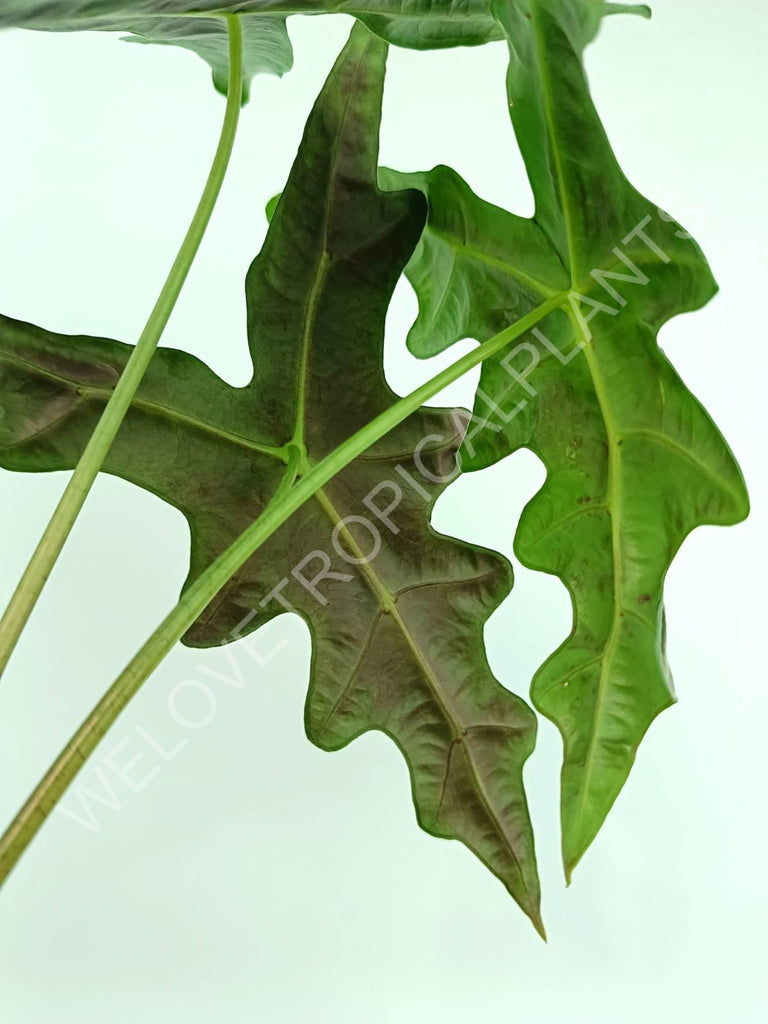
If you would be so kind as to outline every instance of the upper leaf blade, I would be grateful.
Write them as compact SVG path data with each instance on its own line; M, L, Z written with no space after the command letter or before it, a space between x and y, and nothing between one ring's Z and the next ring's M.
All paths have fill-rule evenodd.
M396 741L408 761L419 822L435 835L461 839L485 862L541 930L538 881L532 836L522 781L522 767L535 742L535 719L527 705L497 683L488 665L483 642L483 624L509 591L512 576L507 561L493 552L439 535L430 527L431 506L455 473L454 455L467 420L448 411L424 409L392 431L302 507L228 583L187 635L188 644L211 647L252 632L289 608L305 618L313 638L313 656L305 725L312 741L334 750L368 729L381 729ZM358 25L314 107L286 188L276 208L264 248L248 274L246 293L254 378L248 387L234 390L191 355L159 349L107 460L106 469L138 484L181 509L190 523L192 580L264 510L282 482L291 453L300 452L302 473L394 400L382 369L384 319L393 288L422 230L426 203L416 190L382 194L375 184L386 45ZM74 465L131 349L102 339L65 338L5 318L0 321L0 465L20 471L62 469Z
M5 0L0 7L0 26L55 31L113 31L130 33L129 41L181 46L198 54L212 66L215 87L226 93L228 78L227 30L222 15L239 14L243 30L244 100L247 100L251 78L260 73L283 74L292 67L292 51L285 24L288 14L346 13L357 17L383 39L401 46L419 49L480 44L503 37L490 10L490 0L464 0L459 6L452 0L57 0L43 4L32 4L25 0Z
M385 185L421 187L430 205L427 231L407 272L419 295L419 316L408 341L415 354L427 356L469 335L483 341L555 294L562 304L514 349L484 363L472 423L462 450L463 469L479 469L525 446L540 456L548 471L546 484L524 510L516 535L515 552L526 566L558 575L571 592L574 609L573 633L536 674L532 690L535 705L559 726L565 746L562 786L563 854L568 876L594 837L628 775L639 742L655 716L675 699L665 652L663 584L668 567L687 534L699 524L735 524L748 514L749 504L742 476L724 439L657 346L657 330L674 315L702 307L714 294L715 284L701 251L682 228L633 189L619 169L589 95L580 53L595 31L589 4L549 0L498 4L498 14L510 38L509 98L511 115L535 195L536 215L530 222L483 202L452 172L440 167L426 175L383 174Z
M102 31L130 33L126 38L130 42L178 46L196 53L211 66L215 88L226 94L229 74L228 33L224 13L238 13L244 4L204 2L200 0L60 0L44 4L31 4L26 0L5 0L0 7L0 28L24 28L55 32ZM286 28L286 15L271 10L272 3L258 3L257 7L265 9L257 16L241 17L244 69L243 100L247 102L252 78L261 73L281 75L290 70L293 59L292 49Z

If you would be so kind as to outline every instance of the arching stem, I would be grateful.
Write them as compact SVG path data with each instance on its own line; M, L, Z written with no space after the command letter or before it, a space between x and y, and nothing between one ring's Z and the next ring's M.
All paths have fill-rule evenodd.
M224 123L209 175L198 206L174 263L139 340L23 575L0 622L0 672L1 676L71 531L143 378L174 308L199 248L220 192L232 152L241 106L243 74L242 31L239 17L227 15L229 43L229 86Z

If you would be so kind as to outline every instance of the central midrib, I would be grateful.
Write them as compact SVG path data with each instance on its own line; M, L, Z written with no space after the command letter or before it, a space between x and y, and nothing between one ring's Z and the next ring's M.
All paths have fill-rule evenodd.
M607 500L611 522L611 539L613 566L613 618L608 638L600 662L600 677L582 782L580 786L572 840L578 844L588 794L594 768L597 739L604 711L603 706L610 662L621 616L622 597L621 592L622 564L621 540L619 534L620 512L622 500L621 481L617 465L619 450L617 432L599 365L591 338L588 338L583 348L606 430L608 447ZM546 56L543 50L541 27L537 4L531 4L531 23L536 42L547 130L552 147L559 194L568 245L572 290L577 291L578 274L572 218L555 123ZM580 329L572 308L567 311L577 337Z
M505 831L494 810L476 769L469 746L465 741L467 732L455 707L441 689L438 681L407 626L396 606L396 597L369 563L326 492L321 488L315 493L314 497L329 520L338 530L357 560L363 577L375 596L383 612L391 616L407 645L453 735L452 744L461 744L480 799L487 816L512 858L522 886L528 893L528 888L520 863ZM320 255L306 305L299 368L296 423L292 443L303 449L305 444L304 429L308 369L313 337L314 315L332 261L327 251L327 234L329 225L332 199L330 192L342 128L350 101L355 91L353 81L334 141L329 176L329 190L324 211ZM313 467L304 456L300 474L305 475ZM362 67L361 59L355 74L355 82ZM451 765L448 759L446 770Z
M391 615L413 656L436 702L449 725L453 736L452 745L459 744L463 747L476 790L488 817L512 857L521 882L527 893L528 887L519 860L486 792L473 760L469 744L465 742L469 726L464 725L456 708L442 690L439 682L412 635L396 606L397 595L391 591L370 563L323 488L313 496L348 545L358 564L364 578L378 600L384 613ZM302 472L308 471L312 466L307 462ZM446 773L450 767L450 755L446 762Z
M328 171L328 185L323 212L320 242L320 253L305 307L298 370L296 419L291 443L303 451L305 447L305 424L309 362L315 326L315 313L332 261L327 247L332 201L332 191L341 138L351 102L356 92L357 82L365 62L365 57L372 44L368 41L358 61L333 140Z

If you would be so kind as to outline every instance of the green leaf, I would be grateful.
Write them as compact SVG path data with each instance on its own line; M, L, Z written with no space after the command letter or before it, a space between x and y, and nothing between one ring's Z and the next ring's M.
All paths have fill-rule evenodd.
M324 7L355 15L381 37L398 46L420 50L452 47L460 45L475 46L504 38L498 24L491 11L491 0L340 0L325 0Z
M265 209L265 213L268 223L271 223L281 197L281 193L278 193L271 198L267 203Z
M63 0L42 4L21 0L4 0L0 9L0 26L55 31L114 31L131 33L128 41L180 46L198 54L212 66L215 88L226 93L228 74L227 32L222 15L240 14L243 28L245 77L244 102L248 97L251 77L264 72L281 75L292 68L292 51L285 24L288 14L342 13L356 16L381 37L400 46L421 49L480 44L503 37L490 11L490 0L370 0L222 0Z
M563 0L500 3L497 12L510 38L509 105L537 204L533 220L517 217L479 199L459 176L443 166L420 176L381 172L386 187L419 187L429 199L428 226L407 272L419 298L419 315L408 340L412 352L425 358L466 337L485 340L541 303L543 297L562 297L561 306L511 350L484 363L471 426L461 452L463 470L481 469L525 446L537 454L548 468L546 484L523 511L514 548L523 565L559 576L571 593L574 611L573 633L536 674L532 689L535 706L558 726L565 742L562 793L563 856L568 877L595 836L628 775L640 740L655 717L675 700L665 653L663 585L668 567L687 534L700 524L733 524L748 516L749 504L743 480L731 452L704 409L688 391L657 344L658 329L675 315L702 307L717 290L707 264L691 236L630 186L617 164L591 101L582 64L582 48L595 32L593 5Z
M228 90L229 66L227 29L225 19L218 17L211 18L191 17L150 17L125 22L119 29L131 33L124 40L128 42L179 46L193 52L204 59L212 68L213 85L225 96ZM251 80L258 74L267 73L281 76L292 68L293 52L287 31L285 17L270 16L257 19L245 17L241 18L243 37L243 63L244 69L243 104L249 101Z
M435 835L461 839L487 864L540 929L539 889L531 830L522 782L522 768L535 743L535 718L525 703L502 687L490 672L483 644L483 624L511 589L511 571L503 556L440 535L429 525L433 504L455 472L455 455L467 416L425 407L351 464L277 532L225 587L185 637L191 646L214 646L250 633L291 607L309 623L314 649L306 717L307 735L323 749L337 749L368 729L381 729L396 741L408 761L420 824ZM386 45L358 25L309 118L299 153L262 248L247 277L248 334L255 373L247 388L231 388L194 357L171 349L159 349L107 460L106 469L155 493L185 513L192 533L190 582L260 514L277 493L395 401L382 370L384 320L391 293L422 231L427 206L417 190L382 194L375 185ZM54 471L73 467L130 353L130 347L101 339L64 337L4 318L0 322L0 465L18 471Z
M244 5L233 3L208 3L197 0L57 0L53 3L37 4L24 0L3 0L0 10L0 28L23 28L50 31L105 31L131 33L126 38L128 42L179 46L201 56L212 68L214 86L226 95L229 71L228 36L224 13L237 13ZM259 3L265 9L263 15L242 17L244 77L243 102L248 102L251 79L260 72L281 75L290 70L293 59L292 49L286 28L286 15L271 12L272 3Z

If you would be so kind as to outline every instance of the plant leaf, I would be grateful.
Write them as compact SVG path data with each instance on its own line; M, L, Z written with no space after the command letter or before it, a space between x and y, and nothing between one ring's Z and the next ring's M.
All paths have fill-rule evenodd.
M502 36L486 0L398 0L208 0L58 0L43 4L20 0L4 0L0 10L0 27L28 28L50 31L115 31L131 33L128 41L180 46L198 54L212 66L215 88L226 93L228 78L228 50L226 24L221 16L228 13L241 15L245 79L243 100L247 101L251 78L260 73L283 74L292 67L292 51L285 24L288 14L346 13L358 17L373 31L391 43L417 49L439 48L460 45L477 45Z
M420 50L452 47L460 45L475 46L502 39L503 35L491 10L491 0L396 0L343 0L339 3L334 0L326 0L326 7L353 14L384 39L398 46Z
M455 472L455 453L467 420L448 411L424 408L341 473L277 532L225 587L184 639L193 646L214 646L248 634L291 607L309 623L314 649L306 717L307 735L323 749L337 749L368 729L381 729L393 738L408 759L419 823L434 835L460 838L490 867L540 929L538 879L521 769L534 744L536 719L528 707L494 680L483 646L483 624L511 588L510 564L496 553L438 535L429 524L433 504ZM233 389L192 356L170 349L159 349L107 460L106 469L145 488L182 510L192 536L191 581L259 515L283 483L298 453L301 473L395 401L382 369L384 318L391 294L423 228L427 207L419 191L381 193L375 185L386 45L358 25L309 118L299 153L262 249L247 276L248 333L255 374L250 386ZM4 318L0 322L0 465L18 471L64 470L74 465L132 349L101 339L64 337Z
M49 31L106 31L126 33L128 42L179 46L195 53L211 66L214 84L218 91L227 94L229 59L227 24L222 14L236 11L244 5L233 3L207 3L200 0L56 0L52 3L38 4L23 0L3 0L0 10L0 28L22 28ZM244 82L243 87L243 102L248 102L251 79L260 73L283 74L292 68L293 54L286 28L286 15L267 10L271 5L264 2L265 13L242 17Z
M636 192L621 173L591 101L582 65L582 49L596 31L592 6L571 0L500 3L497 11L511 42L508 93L511 115L537 203L533 220L517 217L479 199L459 176L443 166L420 176L381 171L386 187L419 187L429 200L428 226L407 272L419 298L419 316L409 336L410 349L425 358L468 336L483 341L551 296L562 294L563 304L512 350L484 363L472 423L461 453L463 470L480 469L525 446L537 454L547 467L547 482L525 509L516 534L515 552L525 566L557 575L569 589L574 607L573 633L536 674L531 692L536 707L559 726L565 744L561 803L564 863L568 877L596 834L629 773L639 743L655 716L675 700L665 650L663 583L669 565L687 534L699 524L736 524L750 511L746 489L730 450L703 408L686 388L658 346L656 333L674 315L702 307L717 290L707 264L695 242L679 225Z

